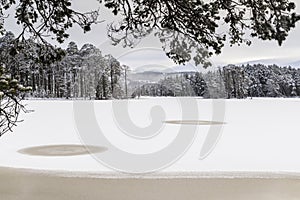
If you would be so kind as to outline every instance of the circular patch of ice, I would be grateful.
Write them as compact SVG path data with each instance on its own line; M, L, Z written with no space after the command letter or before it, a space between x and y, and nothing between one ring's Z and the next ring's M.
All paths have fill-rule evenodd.
M175 120L171 121L165 121L164 123L170 124L185 125L222 125L226 124L223 122L211 121L195 120L194 120Z
M18 151L19 153L28 155L37 156L72 156L90 154L95 153L99 153L103 152L107 150L105 147L92 146L76 145L68 145L64 144L66 145L54 145L40 146L25 148Z

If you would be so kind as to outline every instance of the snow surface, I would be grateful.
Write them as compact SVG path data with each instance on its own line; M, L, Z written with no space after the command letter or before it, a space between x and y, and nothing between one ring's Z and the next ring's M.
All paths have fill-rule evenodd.
M300 159L297 155L300 151L300 134L299 130L300 120L300 99L248 99L244 100L226 100L226 118L222 136L212 153L205 160L198 160L201 148L210 126L199 126L197 138L191 147L182 158L172 165L160 172L177 174L184 173L198 174L215 172L220 173L240 172L259 173L264 172L273 173L300 173ZM102 165L90 155L58 157L31 156L18 153L19 149L44 145L81 144L81 139L77 132L73 116L73 101L66 101L26 100L27 108L35 111L28 114L22 114L21 118L26 120L17 126L12 133L8 133L0 139L0 167L7 167L53 171L59 171L77 173L103 174L108 173L115 174L113 170ZM115 145L128 152L150 153L158 150L166 146L175 138L180 126L169 124L165 125L160 135L148 140L140 141L129 138L121 132L115 124L112 114L112 101L97 101L95 105L95 112L102 129L109 140ZM149 117L150 109L155 105L161 105L166 113L166 120L180 120L181 111L178 102L175 98L145 98L140 100L131 100L128 109L132 119L138 126L145 126L152 122ZM212 100L197 99L201 120L211 120L212 112Z

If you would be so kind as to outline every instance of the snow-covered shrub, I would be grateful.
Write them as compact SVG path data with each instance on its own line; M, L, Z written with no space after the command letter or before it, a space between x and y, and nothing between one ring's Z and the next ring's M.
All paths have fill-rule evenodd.
M0 136L1 136L7 132L12 130L12 128L17 125L16 124L18 121L18 117L21 111L25 111L26 112L24 105L21 104L21 94L31 90L31 88L29 87L24 87L23 85L19 84L18 80L14 79L13 79L8 75L4 73L4 68L0 66Z

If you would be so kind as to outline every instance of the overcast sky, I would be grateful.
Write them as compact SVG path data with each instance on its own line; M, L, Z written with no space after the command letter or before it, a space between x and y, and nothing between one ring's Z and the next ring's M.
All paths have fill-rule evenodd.
M146 38L134 49L125 49L121 47L115 47L111 46L106 34L106 25L114 20L113 15L107 10L102 8L96 0L73 0L73 7L81 11L88 11L100 8L101 15L100 19L105 21L105 22L92 26L92 31L83 35L83 31L77 27L72 28L70 32L71 36L69 40L62 46L65 47L69 41L74 41L78 44L79 48L86 43L90 43L100 48L104 54L111 54L120 59L123 64L126 64L134 68L150 65L165 66L163 67L174 66L175 64L167 58L161 49L161 45L157 39L153 37ZM264 41L253 39L253 43L250 47L246 46L240 46L230 47L227 44L220 55L212 57L212 61L215 65L244 62L251 60L258 60L263 59L278 58L294 60L300 60L299 51L300 53L300 24L299 22L297 28L291 32L287 40L280 48L275 41ZM8 30L9 29L15 32L19 31L14 25L14 19L9 19L6 25ZM295 3L298 4L297 10L300 14L300 0L294 0Z

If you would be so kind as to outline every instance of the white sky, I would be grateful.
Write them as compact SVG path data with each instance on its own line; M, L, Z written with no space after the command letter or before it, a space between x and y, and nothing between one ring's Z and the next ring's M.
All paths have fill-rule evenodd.
M161 48L161 44L156 38L152 37L145 38L135 49L125 49L121 47L115 47L111 46L106 34L106 29L107 23L113 21L114 17L111 13L102 7L97 0L73 0L73 7L81 11L87 11L100 8L101 15L100 19L105 21L105 22L92 26L92 31L86 34L79 28L75 27L70 30L71 37L63 45L64 48L69 41L74 41L78 44L79 48L86 43L90 43L100 48L104 54L111 54L118 58L123 64L127 64L133 68L152 64L166 66L174 66L175 64L167 58ZM212 59L213 64L217 65L221 64L238 63L254 60L277 58L288 58L292 60L300 60L299 51L300 53L300 22L296 28L290 34L288 38L280 48L276 41L264 41L253 39L253 44L249 47L245 45L238 47L239 46L230 47L227 45L223 50L221 55L215 56ZM7 29L17 32L17 30L14 24L14 19L8 19L8 22L6 23ZM300 0L294 0L295 3L300 5ZM300 14L300 6L296 8Z

